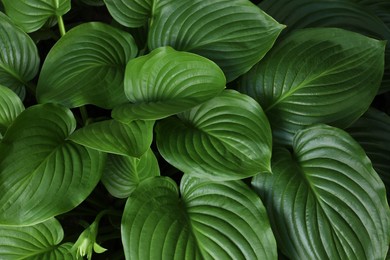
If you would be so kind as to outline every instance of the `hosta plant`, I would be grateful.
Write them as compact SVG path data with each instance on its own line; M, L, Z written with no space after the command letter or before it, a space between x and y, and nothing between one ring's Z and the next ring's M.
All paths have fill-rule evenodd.
M389 249L390 233L390 213L386 190L389 186L390 156L389 57L386 39L390 39L389 14L380 10L390 8L386 1L313 1L185 0L2 0L0 16L0 259L189 259L385 259Z

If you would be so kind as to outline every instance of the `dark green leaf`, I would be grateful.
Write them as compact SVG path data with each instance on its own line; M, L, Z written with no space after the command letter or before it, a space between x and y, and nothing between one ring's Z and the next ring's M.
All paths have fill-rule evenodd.
M152 14L151 15L153 0L134 0L130 1L124 0L104 0L109 12L116 21L125 26L130 27L140 27L146 25Z
M157 177L143 181L136 190L132 193L127 202L122 220L122 238L126 259L216 259L276 259L276 244L268 220L266 212L260 199L243 183L239 181L223 182L213 182L184 176L181 185L181 199L176 184L170 179L166 177Z
M6 130L20 113L24 110L24 106L22 102L18 96L11 90L8 88L1 85L0 86L0 134L4 134Z
M291 34L270 51L269 55L244 76L240 90L255 98L263 107L270 121L276 143L290 144L294 134L298 129L317 123L326 123L342 128L347 127L362 115L368 108L378 91L383 73L384 52L385 42L372 39L356 33L334 28L317 28L300 30Z
M203 177L226 180L239 179L255 175L260 172L270 171L271 148L272 144L271 130L267 119L262 109L256 101L249 97L232 90L227 90L220 95L188 111L179 114L177 118L173 117L162 121L158 123L156 129L158 149L165 160L182 171Z
M287 150L279 149L273 154L272 175L258 175L253 179L252 184L266 205L272 227L280 248L290 259L384 259L388 250L390 230L390 211L386 202L385 189L383 183L372 167L371 163L363 150L356 141L345 132L339 129L323 125L318 125L299 131L295 137L293 145L294 155L290 154Z
M113 27L109 25L97 22L93 22L80 25L67 32L53 47L47 56L42 68L39 78L37 92L37 97L40 103L59 103L69 108L81 106L87 104L93 104L105 108L111 108L126 101L126 99L123 88L123 82L125 66L130 59L136 56L137 52L137 47L132 36L130 34Z

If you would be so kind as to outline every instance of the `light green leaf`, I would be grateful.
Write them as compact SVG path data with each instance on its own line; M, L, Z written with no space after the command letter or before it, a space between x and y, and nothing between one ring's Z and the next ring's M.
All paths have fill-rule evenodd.
M361 147L347 133L340 129L323 125L318 125L299 131L294 139L293 148L293 154L284 149L277 149L273 155L273 175L256 175L251 184L260 195L266 206L274 233L281 251L291 259L384 259L388 250L390 230L390 211L386 201L384 185L373 168L370 161Z
M184 176L181 185L181 198L176 183L166 177L159 177L148 179L140 183L139 187L132 193L126 204L122 220L122 238L126 259L187 259L235 259L239 260L252 259L277 259L275 240L271 231L266 212L260 199L243 183L239 181L223 182L213 182Z
M148 40L148 45L150 49L168 45L178 50L193 52L213 60L223 69L228 81L231 81L246 72L264 56L272 46L284 26L278 23L248 0L216 0L212 1L196 0L161 0L154 3L153 13Z
M123 0L104 0L108 10L113 18L118 22L123 25L129 27L140 27L146 25L152 14L151 15L152 10L153 0L135 0L131 1Z
M65 14L70 10L71 6L71 0L27 0L29 1L21 0L2 0L7 14L14 22L26 32L29 33L36 31L42 27L50 20L54 17L61 16Z
M0 225L30 225L41 222L59 214L69 211L81 203L92 191L100 179L105 159L104 154L66 140L75 129L76 123L71 111L62 107L51 104L45 104L31 107L22 112L8 129L0 145Z
M24 110L24 106L22 102L18 96L11 90L8 88L1 85L0 86L0 134L4 134L6 130L20 113Z
M60 223L56 219L52 218L44 222L32 226L22 227L14 227L0 226L1 239L0 240L0 253L1 259L14 260L20 259L39 260L49 260L53 259L60 260L64 260L77 259L74 255L69 252L72 243L60 244L64 237L64 233Z
M100 107L109 109L126 101L123 86L124 71L127 62L137 54L137 47L132 36L128 33L103 23L95 22L90 22L77 26L65 34L53 47L47 56L42 68L39 78L37 90L37 98L40 103L58 103L71 108L81 106L87 104L93 104Z
M31 38L11 21L6 15L0 12L0 83L14 91L23 100L25 96L25 87L28 81L34 78L38 71L40 59L39 58L37 49Z
M240 179L252 176L258 173L270 171L270 165L272 141L270 125L262 109L257 102L250 97L232 90L227 90L220 95L188 111L179 114L177 118L173 117L159 122L156 128L156 137L158 149L165 160L185 173L190 173L202 177L224 180Z
M112 196L119 198L127 198L135 190L139 183L148 178L160 175L160 172L158 162L152 150L150 148L146 153L139 158L129 157L114 155L109 155L103 173L101 181Z
M346 129L351 136L361 145L372 162L374 168L385 184L388 196L388 199L390 199L390 127L390 116L371 107L363 116L356 121L353 125Z
M347 127L362 115L369 107L379 88L383 72L384 52L385 42L372 39L359 34L340 29L316 28L296 31L282 41L270 51L266 58L251 69L242 79L241 91L255 98L263 107L270 121L276 143L290 144L295 132L307 126L317 123L326 123L342 128Z
M219 94L225 87L226 81L223 73L219 67L211 61L198 55L190 53L177 51L169 47L161 47L144 56L139 57L131 61L127 64L125 78L125 92L128 99L131 103L124 104L114 108L112 116L119 121L128 122L138 119L151 120L160 119L181 112L197 105Z
M105 121L97 122L84 127L74 132L69 138L71 140L77 143L100 151L127 156L139 157L149 149L153 139L153 131L154 121L133 121L127 124L114 120L107 120Z

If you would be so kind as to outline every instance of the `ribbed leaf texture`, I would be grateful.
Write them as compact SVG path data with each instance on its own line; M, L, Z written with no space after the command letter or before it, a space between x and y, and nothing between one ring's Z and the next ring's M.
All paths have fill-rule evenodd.
M0 134L4 134L6 130L9 126L15 119L24 109L24 106L22 102L18 96L13 91L8 88L1 85L0 86Z
M134 0L130 1L124 0L104 0L109 12L114 19L121 24L128 27L140 27L146 25L148 21L152 15L152 10L153 0Z

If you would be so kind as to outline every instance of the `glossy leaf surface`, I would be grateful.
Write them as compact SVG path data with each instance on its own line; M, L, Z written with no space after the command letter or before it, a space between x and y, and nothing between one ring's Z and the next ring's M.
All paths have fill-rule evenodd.
M25 96L25 87L28 81L34 78L38 71L40 60L38 54L37 48L29 36L12 22L6 15L0 12L0 84L1 84L13 90L23 100Z
M20 99L13 91L8 88L1 85L0 86L0 134L4 134L6 130L9 126L15 119L24 109L24 105Z
M112 116L120 121L127 122L138 119L152 120L159 119L181 112L197 105L219 94L225 87L226 80L222 71L215 63L205 58L195 54L177 51L169 47L161 47L148 54L132 60L127 64L125 78L125 92L128 99L131 103L121 105L114 108Z
M339 129L323 125L318 125L298 132L293 143L294 155L284 149L277 149L273 155L272 175L256 175L251 184L260 195L266 206L274 233L282 252L291 259L384 259L389 246L390 216L390 211L386 201L384 185L373 168L370 161L361 147L345 132Z
M146 25L148 21L152 15L152 10L153 0L134 0L130 1L124 0L104 0L109 12L114 19L121 24L128 27L140 27Z
M65 139L74 131L76 123L71 111L56 105L46 104L30 107L21 113L7 131L0 145L0 225L28 225L35 224L72 209L82 202L94 188L100 179L104 162L104 157L102 153L84 147Z
M271 17L247 0L216 0L212 1L194 0L162 0L154 2L153 16L150 27L148 42L149 49L153 49L163 46L171 46L178 50L193 52L213 60L223 69L228 81L231 81L246 72L264 56L272 46L284 26L279 24Z
M121 198L127 198L135 190L139 183L148 178L160 175L160 172L158 162L152 150L149 150L139 158L125 156L111 155L108 156L105 168L101 180L106 188L114 197Z
M240 90L255 98L263 107L269 119L273 130L275 142L286 144L290 144L295 132L303 127L318 123L325 123L342 128L347 127L362 115L369 107L379 88L383 72L384 52L385 42L372 39L359 34L339 29L318 28L299 30L290 35L273 48L268 56L243 77Z
M107 120L105 121L97 122L84 127L74 132L69 138L73 141L80 144L100 151L127 156L139 157L148 150L152 142L154 121L133 121L127 124L114 120Z
M178 115L178 118L174 117L163 120L157 124L156 133L157 146L161 154L167 162L184 172L207 178L227 180L240 179L251 176L261 172L266 172L270 170L272 139L269 123L262 109L257 102L248 96L232 90L227 90L220 95L192 109Z
M69 108L78 107L87 104L91 104L108 109L113 107L126 101L123 88L123 81L125 66L130 59L136 56L137 52L137 47L132 36L128 33L120 30L109 25L98 22L93 22L80 25L67 32L52 48L46 58L39 77L37 92L37 98L40 103L59 103Z
M60 260L64 260L77 259L74 255L68 252L72 245L72 243L60 244L64 237L64 233L60 223L56 219L52 218L44 222L32 226L22 227L12 227L0 226L1 239L0 240L0 254L2 259L13 260L20 259L43 260L49 260L53 259Z
M39 29L45 25L51 18L64 15L70 10L71 4L71 0L27 0L29 1L21 0L2 0L6 12L9 17L19 26L27 33L33 32Z
M157 177L143 181L136 190L132 193L127 202L122 220L122 238L126 259L209 259L276 259L276 244L268 221L266 212L259 198L246 185L239 181L229 182L213 182L184 176L180 187L181 199L176 184L170 179L166 177Z

